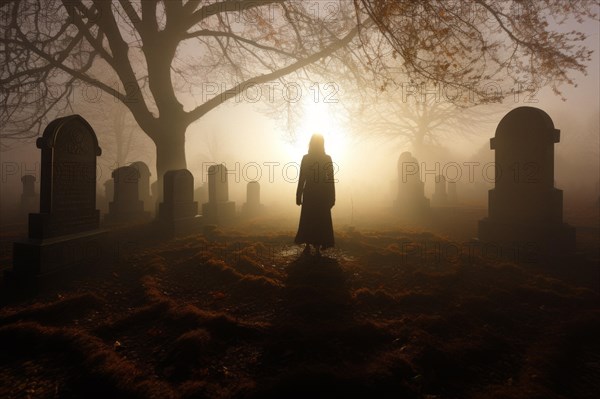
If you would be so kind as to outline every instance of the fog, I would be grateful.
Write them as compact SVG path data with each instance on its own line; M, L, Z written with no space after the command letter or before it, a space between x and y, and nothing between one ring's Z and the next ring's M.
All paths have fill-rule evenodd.
M187 166L194 175L196 188L205 183L207 169L211 164L224 163L230 171L229 184L230 200L235 201L238 211L244 202L247 181L258 180L261 185L261 202L270 209L293 219L298 217L299 209L294 202L298 170L302 155L306 152L310 135L318 131L325 136L325 148L336 165L336 205L333 211L334 225L338 227L366 223L372 215L390 212L397 190L397 163L400 153L413 150L410 144L393 138L393 134L382 136L366 130L358 130L357 116L350 114L352 94L342 88L334 105L314 101L313 93L306 93L297 106L305 110L291 137L282 124L281 117L265 111L264 104L233 100L212 111L190 126L186 135ZM486 167L494 158L489 142L501 117L509 110L518 106L535 106L547 112L561 131L560 142L555 145L555 186L564 191L566 219L577 218L571 222L582 224L595 222L574 216L573 212L583 209L597 209L599 194L600 168L598 151L600 134L599 121L600 97L598 51L589 66L589 74L575 76L576 86L563 87L564 101L547 87L527 96L509 96L500 107L500 112L481 125L476 135L466 136L457 130L447 132L451 138L440 145L427 147L418 154L426 196L432 196L435 173L451 174L457 183L459 204L483 208L487 207L487 190L493 187L493 175ZM24 216L15 213L21 192L21 175L29 174L36 175L36 191L39 192L40 152L33 141L3 143L11 148L0 153L2 167L0 215L2 223L23 222ZM85 100L75 104L74 113L80 113L95 128L103 154L98 160L98 196L104 195L104 183L119 164L114 154L115 138L104 116L99 116ZM139 128L131 127L132 139L123 164L141 160L148 164L152 173L151 181L156 180L155 146ZM598 24L588 24L586 28L592 48L598 49Z

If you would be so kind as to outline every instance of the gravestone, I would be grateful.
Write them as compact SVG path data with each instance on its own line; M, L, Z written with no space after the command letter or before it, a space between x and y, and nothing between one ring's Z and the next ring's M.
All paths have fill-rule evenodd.
M19 209L22 216L26 216L30 213L37 211L39 203L39 199L35 192L35 176L31 175L25 175L21 177L22 187L22 192L20 200Z
M104 182L105 199L106 197L107 201L112 198L114 198L114 180L111 178Z
M447 182L447 189L448 205L454 206L458 204L457 187L457 183L455 182Z
M400 156L397 164L398 174L398 190L397 199L395 204L397 209L401 216L408 218L414 218L419 219L429 214L430 206L429 200L424 196L424 184L420 178L420 171L418 161L410 152L403 152Z
M108 205L111 199L114 198L114 180L111 178L106 180L103 184L104 190L104 194L101 198L102 202L98 205L102 210L105 214L108 213L108 209L109 205Z
M112 176L114 184L114 192L113 201L109 203L109 212L104 219L108 223L122 223L140 221L149 219L150 213L144 211L144 204L139 198L139 183L140 175L137 168L130 166L125 166L116 169L112 172Z
M139 199L143 202L144 206L144 210L148 212L154 213L155 207L154 201L150 193L150 179L151 173L148 166L142 161L138 161L130 164L130 166L135 168L139 173L139 180L138 185Z
M202 219L198 214L198 204L194 199L194 179L192 174L186 169L167 171L164 176L163 187L163 202L159 203L158 218L159 228L171 234L179 235L177 234L191 233L200 226Z
M446 189L446 178L442 175L436 175L435 180L435 185L434 192L432 196L432 201L431 199L432 206L441 207L448 205L448 197Z
M96 159L101 153L96 136L91 126L79 114L53 120L46 128L36 143L41 152L40 211L29 215L29 239L13 243L13 275L33 275L49 272L82 262L89 262L95 260L105 231L99 230L99 212L96 208Z
M200 205L204 204L204 203L208 202L208 188L207 184L202 184L201 186L197 187L194 191L194 200Z
M208 170L208 202L202 205L202 211L205 222L212 224L220 224L232 220L235 216L235 202L229 201L228 196L228 173L224 164L210 166Z
M153 203L153 212L156 216L158 214L158 210L159 204L161 201L161 193L159 193L158 185L158 181L154 181L154 182L150 184L150 190Z
M246 203L243 204L242 209L242 215L245 217L253 217L258 215L263 211L263 206L260 202L260 183L256 181L252 181L247 184L247 196Z
M555 128L550 116L542 110L532 107L519 107L509 112L499 123L494 137L490 141L490 148L495 151L496 175L495 186L489 193L489 202L488 217L479 222L479 237L482 241L495 243L502 246L508 246L536 248L540 254L545 255L560 253L571 253L575 248L575 229L563 222L563 196L562 191L554 187L554 144L560 141L560 130Z

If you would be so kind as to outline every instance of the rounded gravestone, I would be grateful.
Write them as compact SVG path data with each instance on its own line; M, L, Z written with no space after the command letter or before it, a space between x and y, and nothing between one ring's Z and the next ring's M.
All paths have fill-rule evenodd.
M138 171L139 175L139 195L140 199L144 200L150 196L150 184L149 182L151 174L149 167L145 163L141 161L137 161L130 164L129 166L134 168Z
M553 188L554 177L554 144L560 141L560 130L556 129L552 120L548 114L540 109L532 107L519 107L506 114L499 123L495 133L495 137L490 140L491 149L495 150L496 176L496 188L503 189L533 191Z
M99 225L99 212L96 208L96 157L102 154L94 131L87 121L77 114L53 120L46 128L42 136L35 142L41 153L40 213L30 215L30 238L45 238L97 229Z
M518 107L505 115L499 123L494 136L490 141L490 148L495 151L495 160L496 172L495 187L489 191L489 204L488 217L479 222L479 236L482 241L495 243L502 246L514 246L522 248L528 245L536 247L540 253L555 254L560 250L570 254L575 248L575 230L563 222L563 192L554 187L554 144L560 141L560 130L556 129L552 120L548 114L540 109L532 107Z

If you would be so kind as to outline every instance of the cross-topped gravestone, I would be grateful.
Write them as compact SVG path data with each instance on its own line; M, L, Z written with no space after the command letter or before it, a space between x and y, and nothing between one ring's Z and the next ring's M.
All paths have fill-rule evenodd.
M139 199L143 202L144 206L144 210L150 212L154 212L155 204L152 202L154 201L150 193L150 179L151 173L149 168L145 163L141 161L137 161L130 164L131 168L132 167L138 170L139 176L138 189L139 187Z
M209 198L208 203L202 204L203 215L206 223L219 224L230 220L235 217L235 202L229 201L228 194L228 173L224 164L210 166L208 170L208 186Z
M401 216L408 218L415 218L419 219L425 216L429 213L430 207L429 201L424 194L424 183L421 181L418 160L409 152L403 152L400 156L397 164L398 176L398 191L396 203L396 207Z
M435 184L434 193L432 197L432 202L431 200L433 206L446 206L448 203L448 198L446 188L446 178L442 175L436 175L435 180Z
M159 226L172 234L189 233L199 226L201 219L198 213L198 203L194 201L194 178L190 171L186 169L167 171L164 176L163 189L163 202L159 203L158 218Z
M141 221L150 218L150 213L144 211L144 204L139 198L139 183L140 175L137 168L130 166L127 166L118 168L112 172L112 176L114 183L114 194L113 201L109 203L109 212L106 216L106 222L111 223L115 223Z
M35 274L49 271L85 260L93 251L73 251L73 248L82 249L89 245L94 246L99 234L99 212L96 208L96 159L101 153L95 133L85 119L78 114L53 120L46 128L36 143L41 152L40 212L29 215L29 240L15 243L13 253L14 272L18 274Z
M509 112L500 122L496 130L495 137L490 140L491 149L495 151L496 174L495 188L489 191L489 217L479 222L479 236L481 240L494 242L505 245L512 243L518 246L534 243L545 254L558 251L573 251L575 246L575 230L563 222L562 215L563 200L562 191L554 187L554 144L560 141L560 130L556 129L550 116L540 109L532 107L519 107Z
M242 209L242 214L246 217L252 217L257 215L261 213L263 206L260 202L260 185L258 181L252 181L247 184L247 196L246 203L243 204Z

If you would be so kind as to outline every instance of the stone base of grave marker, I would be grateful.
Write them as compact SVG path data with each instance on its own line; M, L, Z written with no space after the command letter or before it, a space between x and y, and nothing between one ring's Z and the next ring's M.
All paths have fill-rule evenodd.
M430 215L431 211L430 203L429 199L425 198L421 198L410 201L406 200L398 200L394 201L394 206L398 213L401 218L410 219L421 219L425 218Z
M98 228L100 217L100 210L89 210L91 211L66 214L68 213L35 213L29 214L29 239L38 239L56 237L66 234L71 234L89 231L94 231Z
M202 215L204 219L207 224L220 224L229 222L235 218L235 202L231 201L227 201L229 202L208 203L202 204Z
M264 209L264 205L262 204L254 204L244 203L242 206L241 212L241 216L245 218L249 218L253 217L258 216L263 213Z
M170 220L166 219L162 219L158 218L156 222L157 227L160 232L165 234L169 236L177 236L191 234L200 232L202 228L203 224L203 217L200 215L195 215L194 217L190 217Z
M157 223L160 230L170 235L179 235L197 232L200 231L203 221L202 216L198 215L198 202L176 203L162 203L159 203Z
M89 265L101 260L106 247L107 230L96 230L42 239L31 238L13 243L13 269L7 273L10 277L23 278L30 278L59 271L70 267L84 264Z
M125 205L114 202L109 202L109 213L105 215L104 222L109 224L120 223L126 223L148 221L151 217L151 213L144 210L144 204L142 200L139 200L134 203L126 204Z
M448 197L446 193L433 193L431 199L431 205L435 207L445 207L449 205Z
M502 247L528 248L530 252L534 252L541 257L552 257L556 255L570 255L575 252L576 244L576 232L575 228L565 223L531 224L509 223L494 221L489 218L485 218L479 221L478 232L479 239L484 242L490 243Z

